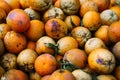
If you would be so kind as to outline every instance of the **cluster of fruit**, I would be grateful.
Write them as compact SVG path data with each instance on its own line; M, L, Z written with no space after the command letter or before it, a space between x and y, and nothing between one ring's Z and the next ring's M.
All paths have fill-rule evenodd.
M120 22L120 0L0 0L0 80L120 80Z

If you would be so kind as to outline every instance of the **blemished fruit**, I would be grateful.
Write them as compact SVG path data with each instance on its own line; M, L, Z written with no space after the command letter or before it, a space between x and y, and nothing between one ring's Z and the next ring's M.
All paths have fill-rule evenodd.
M118 80L112 75L98 75L97 78L97 80Z
M86 66L87 60L87 56L85 52L86 51L84 51L80 49L71 49L69 50L64 54L63 61L67 61L72 64L76 66L78 68L84 68Z
M30 7L35 10L40 11L45 11L50 8L52 4L52 0L30 0Z
M85 44L87 40L91 38L92 36L92 35L89 29L86 28L81 26L77 26L79 27L74 27L76 28L72 29L71 34L71 36L77 40L79 47L84 47Z
M96 37L92 37L94 38L87 39L89 40L86 42L84 47L85 51L87 54L88 55L94 50L98 48L106 48L106 46L102 40Z
M67 51L71 49L78 48L78 43L74 38L70 36L66 36L66 37L61 38L57 41L58 47L58 52L60 55L64 55Z
M76 80L73 74L71 74L73 73L67 70L57 69L59 70L54 71L51 75L49 79L50 80Z
M34 70L34 63L36 59L38 56L36 52L34 50L30 49L26 49L22 50L18 55L17 58L17 63L19 68L25 71L29 72Z
M77 69L75 70L71 73L75 76L76 80L92 80L92 76L88 73L80 69Z
M0 56L3 55L4 51L5 51L4 42L3 43L2 39L0 39Z
M36 43L35 51L40 55L40 54L47 53L54 54L54 50L53 49L46 46L46 45L50 43L54 45L56 44L55 40L52 38L48 36L44 36L40 38L39 38Z
M60 0L60 6L64 13L69 14L67 15L75 14L79 11L80 5L79 0Z
M44 22L45 22L50 19L53 18L58 18L63 20L65 18L65 14L64 13L60 8L56 7L53 7L49 9L44 13L43 18L44 18Z
M105 10L100 13L101 20L103 25L110 25L114 22L116 22L119 18L117 14L113 11L109 9Z
M6 71L12 69L16 69L17 67L17 56L14 54L11 53L8 53L4 54L1 58L1 64L0 62L1 65Z
M47 35L52 38L55 39L59 39L67 35L68 30L67 26L63 20L56 18L51 18L53 19L49 19L45 24L45 29L46 35Z
M7 32L4 38L4 44L7 50L11 53L17 54L21 51L26 47L27 41L25 35L21 34L23 33L18 33L14 31L10 31L8 32Z
M112 49L112 51L117 60L120 61L120 41L116 42L118 43L115 43Z
M102 48L98 48L94 50L89 54L88 58L88 62L89 66L93 71L98 73L101 74L107 74L111 73L114 69L116 64L116 61L114 56L109 50Z
M10 24L10 26L14 31L19 32L24 32L29 28L30 24L30 19L28 15L23 11L25 10L19 9L14 9L12 10L11 10L7 16L6 21L9 26Z
M1 80L29 80L27 74L24 72L20 70L16 69L11 69L6 72L5 73L1 78Z
M46 53L42 54L36 58L36 59L34 63L35 70L40 76L44 76L52 73L56 70L57 66L57 62L55 58L55 57L50 54Z

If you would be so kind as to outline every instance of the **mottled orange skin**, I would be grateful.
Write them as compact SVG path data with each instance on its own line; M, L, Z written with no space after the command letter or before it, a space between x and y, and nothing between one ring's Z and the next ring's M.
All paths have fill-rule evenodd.
M23 11L25 10L19 9L15 9L11 11L10 12L7 17L6 20L7 24L10 25L13 30L17 32L24 32L29 28L30 24L30 19L28 15Z
M15 32L16 31L11 31L7 32L4 38L4 43L7 50L12 53L17 54L21 51L26 47L27 42L26 38L23 34Z

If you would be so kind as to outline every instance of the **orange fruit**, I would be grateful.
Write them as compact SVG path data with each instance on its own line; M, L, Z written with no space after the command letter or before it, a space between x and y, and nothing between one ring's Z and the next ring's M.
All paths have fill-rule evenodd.
M108 9L110 4L110 0L100 0L102 1L96 0L91 0L96 3L98 7L98 11L101 12L106 9Z
M79 0L60 0L60 7L63 11L64 13L70 15L75 14L79 11L80 5Z
M5 0L5 2L7 2L12 9L20 8L20 5L19 0ZM26 0L24 0L24 1L25 1Z
M27 43L26 48L29 49L35 50L36 44L37 43L29 40Z
M117 80L115 77L115 76L109 74L107 75L101 74L103 75L98 75L97 78L97 80Z
M46 75L42 77L41 80L49 80L49 79L51 75Z
M24 10L26 14L27 12L27 15L31 18L29 19L33 20L35 19L40 20L40 13L39 12L34 10L31 8L25 8Z
M4 23L0 24L0 39L4 39L4 35L5 36L7 32L11 30L10 26L7 24Z
M84 47L85 51L87 54L88 55L94 50L98 48L106 48L106 46L102 40L96 37L91 37L93 38L88 39L88 41L86 42Z
M57 0L54 4L54 6L60 8L60 0Z
M84 2L90 1L88 0L79 0L81 6Z
M66 16L65 20L64 20L68 27L68 31L72 32L70 31L75 27L79 26L81 22L81 20L79 16L75 15L68 15L70 16Z
M119 32L120 28L120 21L115 21L117 22L113 22L110 26L108 30L108 35L109 39L113 42L118 42L120 39L120 30Z
M53 18L49 20L45 23L45 29L46 35L47 35L54 39L59 39L67 35L67 33L68 29L66 24L65 23L65 22L60 19L56 18Z
M89 11L84 14L86 15L84 15L82 20L83 22L84 27L88 28L90 31L95 31L99 28L101 24L101 20L100 15L97 11Z
M7 24L10 25L10 26L14 31L19 32L24 32L29 28L30 24L30 19L28 15L23 11L25 10L19 9L15 9L11 11L10 12L7 17L6 20Z
M26 30L25 34L28 38L29 39L33 41L37 41L39 38L43 36L45 31L44 30L44 23L42 21L38 20L31 20L30 22L30 26L28 30L27 28L27 32Z
M73 28L71 32L71 36L77 40L79 47L84 47L85 44L88 39L92 37L92 35L90 31L86 28L81 26L80 26Z
M53 7L49 9L44 13L43 18L45 23L47 21L50 19L54 18L58 18L63 20L65 18L65 14L64 13L60 8L56 7Z
M49 79L50 80L76 80L74 76L70 71L61 69L57 69L59 70L54 71L51 75Z
M109 9L113 11L117 14L117 15L119 18L120 20L120 6L114 6Z
M86 12L91 11L98 11L98 8L96 3L92 1L88 1L84 2L82 5L81 3L80 12L80 16L83 17Z
M36 58L38 59L36 59L34 64L35 70L39 75L44 76L52 73L56 70L57 64L57 62L55 58L53 58L55 57L49 54L45 53L43 54L41 54L41 55Z
M120 65L119 65L115 67L114 72L114 76L118 79L116 80L120 80Z
M107 46L110 42L108 35L108 30L109 26L107 25L101 25L99 29L96 31L94 35L96 36L94 37L101 38L99 39L103 40L103 41Z
M78 43L77 42L73 37L69 36L64 36L66 37L61 38L57 41L58 47L58 52L60 55L64 55L67 51L71 49L78 48Z
M24 9L30 7L30 0L19 0L19 2L22 8Z
M67 61L72 64L79 68L84 68L86 66L87 60L87 56L85 52L86 51L84 51L80 49L72 49L68 50L65 54L63 58L63 61Z
M25 49L23 50L18 54L17 59L17 64L20 69L27 72L32 72L34 69L34 63L36 59L38 56L36 52L34 50L30 49Z
M5 36L4 39L4 43L6 48L9 52L17 54L21 51L26 47L27 42L26 38L23 34L15 32L16 31L8 31Z
M7 15L11 10L11 8L9 4L3 0L0 0L0 8L2 8L6 13Z
M111 25L113 22L118 21L119 17L118 16L113 10L108 9L106 10L105 10L100 13L101 21L103 25Z
M0 23L5 23L6 19L7 16L5 11L3 10L5 9L0 8Z
M1 78L1 80L5 80L3 79L10 80L29 80L27 74L24 72L20 70L16 69L11 69L7 71Z
M47 46L50 42L51 44L55 45L56 43L53 38L52 38L48 36L44 36L40 38L36 41L36 45L35 49L38 54L47 53L54 54L54 49L51 48Z
M40 11L45 11L50 8L52 4L52 0L30 0L30 7L35 10Z
M114 56L109 50L102 48L98 48L94 50L89 54L88 58L88 62L89 66L91 69L92 70L95 72L97 72L99 74L107 74L111 73L114 69L116 64L116 61Z

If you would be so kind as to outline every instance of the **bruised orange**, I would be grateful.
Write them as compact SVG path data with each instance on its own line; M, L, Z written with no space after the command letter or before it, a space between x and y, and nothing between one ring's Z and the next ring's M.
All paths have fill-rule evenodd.
M6 20L7 24L10 25L10 26L14 31L19 32L24 32L29 28L30 24L30 19L28 15L23 11L25 10L19 9L14 9L11 11L10 12L7 17Z

